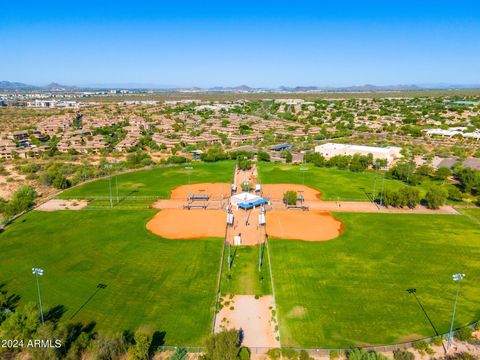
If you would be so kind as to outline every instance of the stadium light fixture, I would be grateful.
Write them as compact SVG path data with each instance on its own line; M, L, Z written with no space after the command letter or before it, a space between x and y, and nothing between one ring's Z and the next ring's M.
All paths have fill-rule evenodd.
M460 281L464 279L465 275L465 274L462 273L452 274L452 280L456 282L457 282L457 287L455 299L454 303L454 307L452 317L449 335L448 338L447 351L447 353L450 348L453 334L453 327L456 310L460 286Z
M34 267L33 269L32 267L32 274L34 274L36 278L38 294L40 310L41 314L41 319L43 325L44 322L43 308L42 305L41 296L39 282L39 276L41 276L44 274L44 270L43 269Z

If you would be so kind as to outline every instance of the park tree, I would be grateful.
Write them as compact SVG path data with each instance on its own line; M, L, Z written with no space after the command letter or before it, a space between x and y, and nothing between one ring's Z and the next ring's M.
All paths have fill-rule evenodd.
M70 181L63 175L59 172L60 173L57 173L52 182L52 186L57 189L65 189L69 187L70 187Z
M474 189L475 190L478 190L480 187L480 177L479 172L469 168L462 168L457 171L456 176L458 179L464 191L464 192L469 193L468 192L472 193Z
M318 167L322 167L325 166L325 159L320 153L314 152L312 153L307 153L305 156L305 161L309 163L311 163Z
M206 348L204 358L206 360L236 360L240 349L240 340L238 331L234 329L230 330L226 330L212 335L206 342Z
M441 206L445 204L445 201L447 197L447 192L443 187L437 186L432 186L426 194L425 197L425 202L427 207L431 209L439 209L440 207Z
M259 151L257 155L257 157L258 161L269 162L271 161L270 156L267 152L261 151Z
M282 154L282 156L286 159L284 160L288 163L291 163L293 159L293 156L291 152L289 151L284 151Z
M404 187L399 190L399 194L403 199L403 203L408 207L412 209L416 207L420 202L420 194L418 190L418 189L411 187L408 186Z
M393 356L395 360L414 360L415 357L414 354L408 351L399 350L395 350L397 351L394 351Z
M11 313L1 325L0 328L0 338L7 339L14 339L19 340L32 338L40 324L40 314L35 304L29 303L20 309L16 309L15 312Z
M146 334L142 332L137 331L134 335L134 340L135 344L132 348L129 355L129 360L149 360L149 353L151 342L151 337Z
M127 350L127 346L126 342L125 337L121 334L114 336L108 336L101 334L93 341L93 354L95 360L118 360L122 358Z
M239 169L242 170L248 170L252 168L252 161L249 159L238 159L238 164L237 164Z
M53 360L60 360L62 357L62 353L61 348L66 343L62 342L62 346L58 348L54 346L39 347L35 347L28 349L32 360L42 360L46 359ZM44 340L46 341L56 339L60 340L58 335L59 335L55 328L55 324L51 322L47 322L39 326L35 336L36 339Z
M297 201L297 192L292 190L289 190L285 192L283 196L283 202L287 205L295 205Z
M448 177L450 177L452 172L451 171L449 168L445 167L441 167L436 170L434 177L439 180L445 181Z
M462 201L463 199L463 193L456 187L453 186L448 189L448 199L455 201Z
M416 173L419 175L427 177L431 176L433 172L433 168L431 166L425 165L421 165L416 169Z
M5 209L5 214L7 217L11 217L20 213L28 209L34 205L37 195L35 190L32 186L26 185L18 189L14 194L11 201L7 205Z

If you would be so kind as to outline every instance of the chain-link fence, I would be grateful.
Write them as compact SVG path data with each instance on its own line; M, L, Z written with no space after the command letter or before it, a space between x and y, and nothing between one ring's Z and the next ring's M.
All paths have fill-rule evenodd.
M303 351L307 352L310 356L329 356L331 353L340 354L346 353L350 351L354 348L361 348L368 351L383 352L381 353L408 349L414 347L415 343L423 341L428 343L432 343L439 339L444 340L448 340L449 332L441 335L433 337L419 339L412 341L389 345L371 346L361 346L349 348L307 348L285 347L280 348L262 347L249 347L251 354L259 355L266 354L271 351L277 351L285 353L299 353ZM177 348L184 348L188 353L199 354L205 352L205 347L199 346L160 346L159 351L170 351L174 352ZM453 331L454 335L464 328L475 328L479 322L477 321Z

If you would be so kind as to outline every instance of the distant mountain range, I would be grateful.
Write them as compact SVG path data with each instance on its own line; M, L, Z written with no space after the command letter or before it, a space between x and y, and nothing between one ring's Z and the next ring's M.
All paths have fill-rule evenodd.
M53 82L47 85L43 86L37 86L18 82L0 81L0 90L31 90L35 89L42 90L52 90L61 91L66 90L79 89L78 87L74 86L63 85Z
M76 86L64 85L54 82L44 86L37 86L18 82L0 81L0 90L17 91L35 90L42 91L78 91L88 89L128 89L168 91L185 92L234 92L238 93L259 92L351 92L371 92L394 91L413 91L433 89L455 89L480 88L480 84L452 84L444 83L416 85L399 85L379 86L370 84L340 87L299 86L292 87L282 86L275 88L256 88L245 85L230 87L217 86L208 88L194 87L187 87L183 88L175 87L164 87L151 85L129 84L114 86L104 86L100 85L88 86Z

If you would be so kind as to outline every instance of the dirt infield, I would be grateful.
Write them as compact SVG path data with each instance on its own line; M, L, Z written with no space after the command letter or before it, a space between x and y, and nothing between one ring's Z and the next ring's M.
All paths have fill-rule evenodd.
M147 229L156 235L164 238L178 240L198 239L210 237L225 237L226 218L225 212L221 210L207 210L197 209L193 210L175 209L165 209L156 214L146 225ZM299 210L279 211L274 210L267 213L267 232L270 238L275 238L310 241L325 241L335 238L343 232L343 225L329 213L318 211L303 211ZM256 236L250 243L243 233L244 240L243 245L257 245L257 240ZM250 224L254 233L258 233L258 224Z
M196 239L212 237L224 237L225 233L226 219L226 215L224 211L218 210L209 210L197 209L193 210L173 209L165 209L156 214L146 225L147 229L156 235L164 238L180 240L183 239Z
M198 183L192 184L179 186L173 189L170 194L170 199L177 199L186 200L189 194L204 194L208 195L212 198L218 199L224 197L222 198L226 198L230 196L230 184L226 183Z
M283 199L284 192L291 190L296 191L300 195L304 196L305 201L312 200L320 200L321 194L319 191L307 186L296 184L264 184L262 187L262 196L268 198L278 200Z
M309 241L323 241L330 240L339 236L343 231L343 225L340 221L335 219L329 212L292 210L284 211L276 211L274 210L267 213L267 233L270 238L291 239Z

